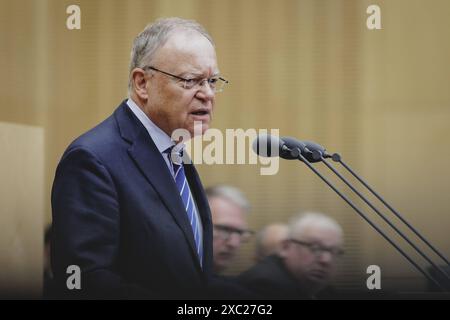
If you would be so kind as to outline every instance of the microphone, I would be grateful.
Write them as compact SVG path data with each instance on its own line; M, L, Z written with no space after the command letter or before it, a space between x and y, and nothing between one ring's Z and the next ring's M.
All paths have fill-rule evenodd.
M253 151L260 156L265 157L277 157L279 156L284 158L290 154L290 149L287 148L284 141L278 137L267 134L260 134L253 142L252 147ZM297 159L292 157L291 159Z
M322 146L314 142L308 141L302 141L292 137L284 137L280 138L276 136L272 136L268 134L260 134L254 141L252 147L254 152L259 155L265 157L274 157L278 156L284 159L291 160L301 160L299 157L300 152L309 162L313 163L321 161L321 156L326 158L330 156Z
M303 142L308 150L312 152L313 154L314 161L312 162L320 161L320 155L321 155L325 158L329 158L332 156L331 155L327 153L326 149L322 146L314 142L310 141L303 141Z
M292 137L282 137L281 139L285 142L285 146L292 150L291 153L292 157L284 159L298 159L302 161L298 156L298 149L301 153L304 158L306 158L310 163L321 162L322 157L327 158L331 157L323 146L311 141L302 141Z

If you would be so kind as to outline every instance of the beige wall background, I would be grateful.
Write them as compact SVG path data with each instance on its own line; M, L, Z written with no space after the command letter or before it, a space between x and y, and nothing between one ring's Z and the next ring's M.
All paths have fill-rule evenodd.
M0 298L9 297L31 297L38 296L42 288L43 262L43 249L42 232L44 225L44 128L27 125L0 122L0 146L2 151L0 155L0 175L1 179L0 190L1 207L0 214L0 264L1 268L0 277Z
M339 151L345 160L445 254L450 257L449 227L450 189L450 125L450 61L449 21L450 2L445 0L371 0L182 0L133 1L94 0L0 0L0 122L43 127L44 187L35 191L43 200L45 222L51 222L50 191L56 165L66 146L76 137L108 116L126 96L129 55L133 38L151 21L162 16L178 16L195 19L204 25L215 39L221 72L232 83L218 98L214 124L215 128L279 128L281 134L319 142L332 151ZM367 265L374 264L381 266L383 289L420 290L426 285L422 276L305 167L295 162L281 162L279 173L274 176L259 176L259 167L247 165L199 165L204 185L228 183L243 189L254 206L249 223L255 231L267 223L286 220L294 213L305 210L323 211L335 217L344 227L346 234L346 253L337 282L344 287L365 287ZM366 9L372 3L381 7L382 30L369 31L366 27ZM81 30L68 30L66 9L72 3L81 7ZM254 243L245 246L230 273L236 273L251 265ZM10 194L23 202L29 199L22 191L26 183L35 183L19 172L16 179L28 181L13 187ZM18 235L24 239L42 240L24 229ZM13 214L1 205L1 215ZM1 224L0 233L10 228L9 224ZM18 170L22 162L8 164ZM24 143L13 135L11 142Z

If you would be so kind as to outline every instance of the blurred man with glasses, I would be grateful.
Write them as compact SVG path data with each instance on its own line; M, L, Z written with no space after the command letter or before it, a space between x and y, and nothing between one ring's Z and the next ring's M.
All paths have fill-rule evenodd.
M250 205L248 200L240 190L234 187L226 185L217 185L206 189L207 198L211 209L213 225L213 266L214 276L210 282L209 290L210 298L217 299L245 299L252 298L253 294L238 282L235 275L226 274L227 268L229 268L235 260L241 246L252 238L253 232L248 227L247 219L250 211Z
M234 187L222 185L207 188L206 192L211 210L213 225L213 254L214 273L221 274L229 267L239 250L241 245L249 241L254 232L248 229L247 219L250 209L250 205L248 201L241 191Z
M67 148L57 168L52 193L53 224L52 265L59 293L71 297L94 298L187 298L204 297L204 291L212 274L212 237L213 231L209 206L199 177L193 165L183 161L183 141L173 141L172 134L176 129L184 129L194 136L194 125L200 125L202 134L209 128L214 109L216 93L220 92L228 82L220 75L213 40L204 28L194 21L177 18L159 19L148 26L134 39L129 70L128 98L121 103L110 117L77 139ZM81 269L81 290L67 290L67 267L75 265Z
M306 213L294 217L289 224L288 237L283 243L277 254L269 256L247 271L240 275L239 282L254 292L255 297L261 298L284 299L309 299L318 297L321 291L329 285L335 274L338 261L343 254L343 230L334 219L319 213Z

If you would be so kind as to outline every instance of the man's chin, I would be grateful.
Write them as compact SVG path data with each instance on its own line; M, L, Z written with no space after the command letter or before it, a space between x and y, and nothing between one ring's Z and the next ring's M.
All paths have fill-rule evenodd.
M230 264L230 263L234 257L234 254L230 253L219 253L217 257L218 261L223 265L227 265Z
M326 272L320 271L313 271L308 274L308 278L312 281L318 283L327 283L329 280L329 276Z
M182 142L186 143L187 141L199 136L202 136L209 128L209 123L203 123L199 122L199 124L191 125L187 125L183 127L181 127L172 131L171 137L174 141L178 142Z
M191 137L195 137L201 135L203 135L209 128L209 121L195 121L193 125L189 127L189 131L191 135Z
M217 261L216 259L215 264L215 268L217 272L221 272L225 270L230 265L229 261L221 261L223 260Z

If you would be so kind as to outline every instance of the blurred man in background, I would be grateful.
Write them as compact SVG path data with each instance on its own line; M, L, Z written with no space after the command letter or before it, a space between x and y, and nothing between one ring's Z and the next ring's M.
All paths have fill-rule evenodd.
M221 274L233 261L242 244L248 241L252 235L252 231L248 230L247 216L250 210L250 206L249 202L241 191L233 187L225 185L220 185L205 189L211 210L213 226L213 259L214 273Z
M343 253L342 247L343 243L343 231L335 220L325 215L318 213L307 213L293 218L289 224L288 238L283 241L281 249L278 254L269 256L247 271L242 274L239 278L240 283L254 292L256 298L284 299L314 299L324 288L328 286L335 273L338 260Z
M258 232L256 236L255 251L255 261L258 262L262 260L266 257L275 254L279 252L282 246L283 241L288 238L288 232L289 228L286 224L278 223L274 223L266 226Z

